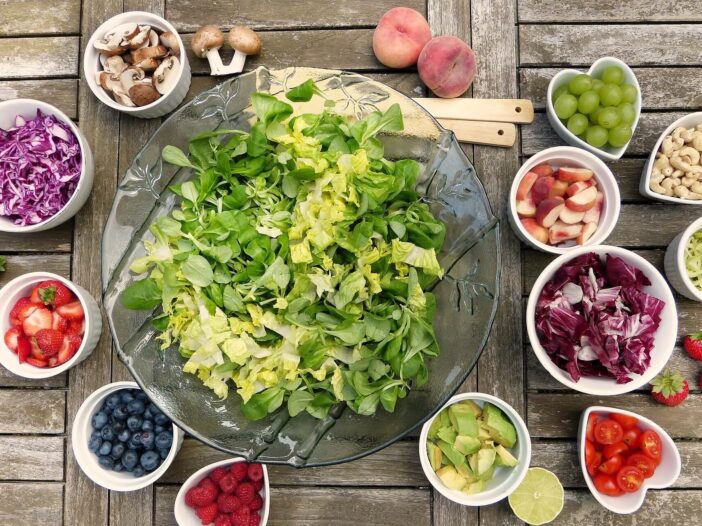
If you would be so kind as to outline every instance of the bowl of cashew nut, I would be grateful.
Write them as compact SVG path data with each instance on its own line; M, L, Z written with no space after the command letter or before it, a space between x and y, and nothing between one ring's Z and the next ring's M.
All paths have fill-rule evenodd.
M666 129L658 140L648 161L643 170L640 186L640 194L658 200L677 203L702 205L702 112L696 112L677 120Z

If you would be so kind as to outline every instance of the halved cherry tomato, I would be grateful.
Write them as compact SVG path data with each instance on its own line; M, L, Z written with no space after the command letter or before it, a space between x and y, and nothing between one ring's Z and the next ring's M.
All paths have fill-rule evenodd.
M625 466L616 474L616 482L621 490L627 493L632 493L638 490L642 485L644 478L643 473L637 468L633 466Z
M643 453L656 461L660 459L662 455L662 444L659 436L654 430L647 430L640 435L639 446Z
M617 422L610 419L599 420L595 426L594 433L595 441L603 445L613 444L622 441L623 435L623 427Z
M591 465L592 461L597 450L593 442L586 439L585 450L585 461L586 465Z
M635 453L630 456L626 461L626 465L635 467L640 470L645 478L649 478L654 474L656 466L655 461L649 457L644 454L639 453Z
M613 458L615 455L622 454L628 451L629 448L623 441L608 445L603 448L603 455L605 459Z
M586 467L587 471L591 477L595 477L599 472L599 467L603 459L601 451L595 451L593 456L591 459L591 463L586 463Z
M623 437L623 442L632 449L638 447L640 435L641 435L641 431L636 427L625 431Z
M624 430L628 430L636 427L638 423L638 419L632 416L627 415L619 413L612 413L608 416L616 421L622 426Z
M624 463L622 455L617 454L605 460L600 464L598 469L603 473L613 475L617 473L621 468Z
M603 473L596 475L593 481L597 491L606 495L613 496L617 496L622 495L623 492L617 484L614 477L610 475L602 474Z
M595 441L594 434L594 429L596 424L601 418L598 414L591 413L588 418L586 430L586 438L591 441Z

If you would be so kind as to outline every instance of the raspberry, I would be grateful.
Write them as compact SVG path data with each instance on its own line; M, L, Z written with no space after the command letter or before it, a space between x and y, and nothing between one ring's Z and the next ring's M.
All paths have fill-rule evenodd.
M263 470L261 464L250 464L248 468L247 474L249 479L253 482L263 479Z
M216 518L214 524L216 526L232 526L231 517L227 514L222 514L220 513Z
M217 502L220 513L229 513L233 512L241 506L239 499L236 496L222 493L218 496Z
M196 514L200 519L203 525L208 525L214 521L218 513L217 507L216 503L212 503L198 508L197 507Z
M238 485L236 489L236 496L238 497L242 504L247 505L252 501L255 495L255 490L252 484L247 482L245 482Z
M252 512L249 519L249 523L248 526L259 526L261 518L258 513L254 512Z
M194 487L189 490L186 494L185 500L187 504L191 507L195 508L199 508L213 503L215 499L208 490L198 487Z
M243 506L236 511L232 514L231 518L232 526L249 526L249 524L251 513L247 507Z
M217 467L209 474L209 478L212 479L213 482L217 483L228 473L225 469L221 467Z
M226 474L219 482L219 486L223 493L232 494L236 490L237 486L237 482L231 474Z
M249 504L248 506L250 510L255 511L260 510L263 506L263 500L261 496L257 493L258 494L255 494L252 500Z
M260 480L252 482L253 485L256 491L259 492L261 491L264 485L264 483L263 479Z
M245 479L248 473L248 462L238 462L231 465L230 470L235 480L239 482Z
M205 477L197 486L206 491L208 496L211 496L211 501L214 501L216 499L220 492L218 485L213 482L209 477Z

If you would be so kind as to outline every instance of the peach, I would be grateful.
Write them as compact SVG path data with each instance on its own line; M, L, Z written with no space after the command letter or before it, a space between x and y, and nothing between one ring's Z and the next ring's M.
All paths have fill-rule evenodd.
M530 191L535 181L537 180L538 176L536 173L529 171L521 180L517 190L516 197L518 201L526 198Z
M564 223L569 224L576 224L581 222L586 212L576 212L565 206L559 215L559 219Z
M528 198L521 200L517 202L516 210L520 218L521 217L534 217L536 212L536 205L530 195Z
M549 197L564 196L568 187L569 186L567 182L556 179L549 193Z
M536 240L544 244L548 243L549 233L547 229L539 225L534 219L530 218L522 218L521 221L522 225L529 234Z
M590 170L585 168L569 167L560 167L557 174L557 178L563 181L570 183L581 181L587 181L593 177L593 172Z
M586 181L580 181L570 184L566 190L566 194L570 197L592 186L597 185L594 179Z
M531 171L535 173L540 177L545 177L553 175L553 170L551 166L547 163L543 163L531 169Z
M565 205L572 210L579 212L585 212L592 208L595 205L598 193L597 188L593 186L582 191L569 198L565 201Z
M565 205L562 197L552 197L545 199L538 204L536 211L535 218L538 224L547 228L551 227L557 220Z
M582 233L583 228L582 224L570 225L557 220L549 229L549 242L554 245L568 240L575 239Z
M582 229L581 234L576 238L576 242L580 245L584 245L596 230L598 225L595 223L586 223Z
M532 195L534 202L538 205L542 201L548 197L555 182L555 178L548 176L537 179L532 188Z
M472 49L465 42L454 36L442 36L431 39L420 53L417 64L421 80L439 97L448 98L458 97L466 91L472 83L475 76L476 68L475 56Z
M583 218L583 222L588 223L599 223L601 213L603 208L604 196L602 192L598 192L594 206L587 211L586 212Z
M406 68L415 65L423 48L431 39L431 31L427 21L424 16L414 9L403 7L395 7L386 12L380 19L373 35L373 50L378 60L383 64L391 68Z

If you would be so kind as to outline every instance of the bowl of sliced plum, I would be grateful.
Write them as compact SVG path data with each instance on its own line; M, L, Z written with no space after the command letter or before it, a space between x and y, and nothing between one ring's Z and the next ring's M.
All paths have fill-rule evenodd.
M528 159L517 173L510 191L510 224L519 238L529 245L539 250L556 254L562 254L583 245L595 245L603 243L615 227L620 212L620 196L617 182L609 168L596 156L582 149L571 147L554 147L542 151Z

